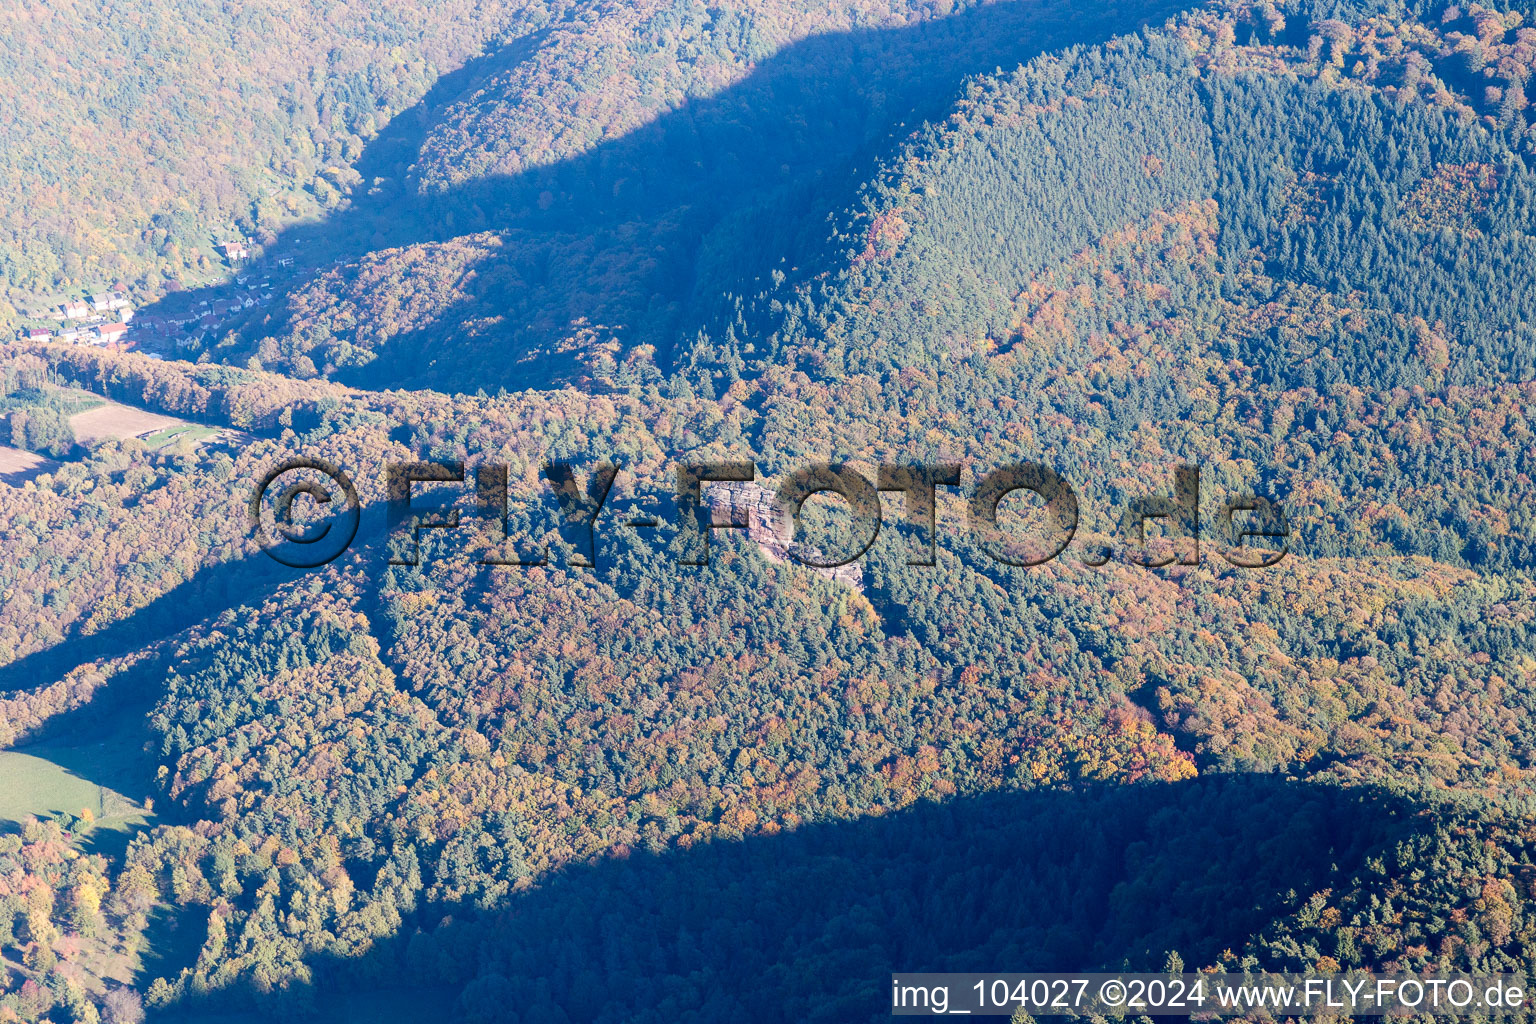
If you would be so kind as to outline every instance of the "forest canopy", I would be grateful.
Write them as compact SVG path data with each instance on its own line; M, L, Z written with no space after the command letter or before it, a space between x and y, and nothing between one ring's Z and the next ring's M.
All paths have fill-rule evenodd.
M263 275L272 295L175 350L138 352L30 339L0 346L0 445L24 470L0 483L0 772L49 765L96 788L95 807L65 806L38 787L0 829L0 1022L399 1018L534 1022L878 1019L892 971L1059 968L1536 973L1536 549L1526 493L1536 470L1535 170L1525 81L1536 62L1536 26L1520 8L1366 2L1127 7L1000 4L318 5L125 13L100 25L87 4L15 8L0 99L24 127L3 145L0 270L16 297L128 277L152 322L228 301L231 274ZM1000 465L1039 462L1072 484L1082 513L1070 548L1043 565L1007 565L967 528L969 490L938 487L934 564L914 564L900 496L855 572L815 572L748 530L714 530L708 565L678 564L675 467L748 462L766 494L804 465L958 465L968 486ZM1291 527L1283 562L1245 571L1207 551L1198 564L1138 565L1124 524L1198 464L1203 529L1236 497L1271 496ZM296 455L344 466L359 491L363 529L335 562L299 573L263 554L247 513L255 481ZM478 528L471 485L459 486L460 529L423 530L417 564L397 564L386 541L388 463L505 467L505 536ZM590 497L600 464L616 466L587 568L561 536L549 465ZM75 418L98 401L175 416L187 431L81 435ZM261 250L239 269L203 257L227 228ZM78 164L93 123L135 172ZM550 549L542 565L491 565L501 542ZM1019 529L1040 511L1019 493L997 515ZM94 62L55 56L61 28Z

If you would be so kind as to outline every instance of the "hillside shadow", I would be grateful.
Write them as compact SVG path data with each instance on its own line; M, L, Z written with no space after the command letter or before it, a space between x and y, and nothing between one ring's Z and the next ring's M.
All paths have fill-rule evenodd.
M69 625L62 639L0 666L0 699L41 689L64 679L71 671L90 663L124 657L239 607L258 605L280 587L321 580L324 568L292 568L259 551L245 557L203 565L192 576L115 621L90 633L80 633L78 621ZM46 736L85 728L99 706L116 707L119 700L138 708L137 702L157 699L159 680L142 665L130 667L98 692L86 707L50 718ZM389 554L385 546L389 533L386 505L381 501L363 501L355 539L339 558L339 563L362 571L371 581L387 570ZM235 479L231 486L252 487L255 481ZM41 734L27 737L24 743L35 743ZM132 395L133 400L152 405L140 395Z
M796 831L656 853L634 853L566 869L510 900L506 912L477 918L463 907L430 906L363 960L316 960L313 985L264 996L229 992L163 1012L153 1020L205 1023L267 1019L405 1020L379 1007L412 1005L411 993L437 992L436 1018L478 1024L763 1021L874 1021L888 1018L889 978L894 971L1006 971L1159 970L1171 949L1192 965L1212 964L1328 886L1341 887L1382 849L1436 824L1434 814L1378 789L1343 789L1266 776L1214 776L1180 783L1093 787L1050 793L1004 793L916 807L886 816L805 826ZM355 993L370 992L368 1016L358 1016Z
M56 682L72 670L91 661L121 657L238 606L259 599L262 594L279 585L304 578L304 572L283 566L263 555L207 566L189 579L157 597L147 605L88 635L72 630L59 642L0 666L0 698L11 693L30 690Z
M471 390L580 380L592 368L585 353L561 345L578 321L601 326L619 342L619 357L649 344L661 371L669 369L679 333L730 313L724 292L766 289L771 270L812 277L817 257L829 252L827 213L847 208L877 163L924 121L947 113L966 75L1008 69L1056 47L1095 44L1162 19L1187 4L1148 0L1093 11L1059 0L1004 0L901 28L831 33L793 43L757 65L746 78L713 96L694 99L582 154L515 174L491 174L439 189L423 184L422 150L460 144L459 125L489 136L506 124L504 81L550 37L523 39L442 79L421 103L394 118L355 165L365 180L345 205L320 222L288 227L267 250L268 262L246 273L269 273L278 259L294 259L294 270L274 280L274 303L237 323L244 345L213 352L216 358L243 359L261 338L303 337L300 347L321 370L340 362L331 376L353 385ZM415 299L448 303L424 324L401 324L372 364L347 366L346 349L362 332L344 316L327 322L307 299L301 310L287 302L327 273L339 274L328 290L356 291L365 308L380 284L358 285L356 261L382 248L455 241L470 253L449 282L426 282ZM226 296L223 287L176 294L143 312L153 315ZM267 347L268 363L291 372L301 352ZM475 232L494 232L495 243L464 239Z

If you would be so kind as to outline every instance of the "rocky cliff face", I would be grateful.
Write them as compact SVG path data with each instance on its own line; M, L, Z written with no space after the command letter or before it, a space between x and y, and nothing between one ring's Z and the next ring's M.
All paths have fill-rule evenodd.
M800 559L822 560L823 556L819 549L803 544L792 543L793 524L789 516L776 506L773 492L754 483L715 483L705 486L703 497L711 516L711 523L718 527L745 527L750 537L772 562L789 561L826 578L851 587L862 593L862 569L857 561L832 568L806 567Z

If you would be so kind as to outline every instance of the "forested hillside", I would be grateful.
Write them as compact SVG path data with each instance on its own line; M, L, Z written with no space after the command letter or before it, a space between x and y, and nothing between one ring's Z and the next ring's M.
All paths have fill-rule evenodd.
M0 401L67 432L70 403L91 395L222 429L216 441L156 447L141 436L56 446L56 468L0 492L0 747L42 755L145 809L122 834L45 803L0 840L0 1021L176 1020L369 1019L559 1022L883 1019L891 971L1164 968L1536 972L1536 549L1528 506L1536 428L1532 130L1524 92L1536 42L1521 10L1385 2L1098 9L1053 0L961 6L443 8L390 46L421 72L342 90L340 67L376 67L380 50L341 48L305 81L335 102L352 189L310 190L319 221L273 226L268 251L320 253L180 360L32 342L0 348ZM962 485L939 488L934 565L916 564L899 497L855 576L832 578L772 554L741 531L714 533L709 566L679 564L675 465L746 460L769 489L807 463L957 463ZM258 550L245 510L261 473L298 453L346 467L363 504L357 542L327 567L290 572ZM1045 565L1009 565L969 526L966 499L989 470L1024 459L1044 462L1072 484L1082 513L1070 545ZM461 527L422 531L420 565L390 564L384 465L419 458L508 467L507 539L479 524L468 486L454 485ZM607 461L620 467L583 568L541 467L554 459L584 483ZM1221 510L1253 493L1274 499L1290 526L1283 560L1236 568ZM1199 465L1199 564L1140 565L1194 549L1125 514ZM310 31L386 39L387 7L337 8ZM1042 520L1022 494L1005 502L1001 521L1021 534ZM223 295L215 285L151 305L150 316ZM317 44L267 35L267 53L317 54ZM487 565L544 546L542 566ZM828 548L845 521L808 516ZM149 210L167 202L145 183L129 190Z
M23 313L115 281L127 282L142 303L179 289L227 280L235 274L216 246L240 238L299 257L313 270L391 240L402 226L418 236L437 229L439 219L457 235L488 224L469 200L435 205L430 197L578 157L673 110L719 93L796 39L825 33L846 39L951 13L954 4L859 2L706 4L459 0L445 4L318 4L304 0L244 8L188 0L147 9L114 0L49 3L9 0L0 11L8 30L0 50L0 111L12 127L0 160L5 199L0 201L0 313ZM870 85L872 107L919 102L941 110L955 75L1010 62L1020 43L1037 48L1051 39L1009 4L1013 30L1002 38L951 38L919 62ZM334 226L304 246L305 234L283 239L284 229L346 213L355 222L338 246ZM707 138L694 151L705 158L722 147ZM401 201L421 207L402 225ZM830 140L835 126L804 126Z
M93 288L117 279L138 283L147 297L158 296L170 282L214 280L227 270L213 245L242 234L269 234L291 220L330 208L357 179L351 166L383 123L421 98L435 78L461 64L510 24L527 23L530 30L558 15L541 5L452 3L425 9L410 3L319 5L304 3L246 6L195 2L156 5L8 0L0 12L7 29L0 45L0 112L9 127L3 152L0 263L5 298L17 307L53 293Z

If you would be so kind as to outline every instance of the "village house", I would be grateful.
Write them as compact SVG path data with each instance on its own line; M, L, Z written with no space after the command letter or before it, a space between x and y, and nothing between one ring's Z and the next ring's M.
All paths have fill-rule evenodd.
M53 336L52 330L46 328L32 328L27 333L27 339L32 342L47 342L51 340Z
M112 345L120 341L127 332L128 328L126 324L118 323L103 324L97 328L97 336L103 345Z
M72 344L80 341L84 332L78 329L71 328L60 332L57 337L60 342Z
M243 260L249 257L250 251L247 245L242 241L223 242L220 246L226 258L231 261Z
M88 316L91 310L89 305L81 300L66 300L62 305L64 316L69 319L80 319Z

